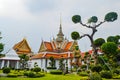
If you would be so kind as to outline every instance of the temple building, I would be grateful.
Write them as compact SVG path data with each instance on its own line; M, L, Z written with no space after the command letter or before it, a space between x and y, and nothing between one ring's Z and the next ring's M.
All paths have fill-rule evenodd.
M13 69L19 69L20 68L20 64L19 66L20 62L19 64L20 59L16 53L13 49L10 49L5 55L5 57L1 57L0 60L0 69L2 69L4 67L9 67Z
M71 63L74 57L74 56L73 52L76 45L78 45L76 41L70 41L64 37L64 35L62 31L62 27L60 23L59 33L58 31L57 38L55 39L54 37L53 40L49 41L50 42L42 40L38 53L31 57L30 61L29 62L29 68L34 68L34 64L37 63L38 66L42 69L47 70L47 67L50 67L50 57L53 57L55 60L55 66L58 70L60 67L59 65L60 59L64 59L64 65L66 68L67 66L69 70L72 68Z
M38 64L36 65L42 69L47 70L48 70L48 67L51 67L50 62L51 62L50 59L51 57L54 58L55 62L54 63L54 67L57 69L61 68L60 67L60 60L63 59L64 68L67 67L69 71L72 67L71 63L74 61L74 50L76 45L78 45L77 41L70 41L64 37L64 35L62 31L62 27L60 23L60 25L59 30L56 38L51 39L53 40L47 41L42 40L41 45L40 43L40 47L37 54L33 53L26 39L27 38L23 38L23 40L14 45L12 50L8 53L5 56L5 57L0 58L0 68L2 69L4 67L10 67L16 69L22 68L21 67L19 55L24 54L26 54L28 57L29 55L28 68L30 68L30 69L35 67L35 64Z
M5 57L0 58L0 69L2 69L4 67L9 67L13 69L20 69L20 60L19 55L22 54L27 54L28 56L32 54L31 48L30 48L26 39L24 38L23 40L13 46L13 49L10 49L5 55Z

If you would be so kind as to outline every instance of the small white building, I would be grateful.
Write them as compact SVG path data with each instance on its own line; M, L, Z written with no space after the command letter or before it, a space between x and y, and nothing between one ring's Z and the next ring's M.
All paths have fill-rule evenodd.
M16 69L19 69L20 65L19 64L20 59L17 53L12 49L7 53L6 52L5 57L1 57L0 60L0 69L2 69L4 67L8 67Z

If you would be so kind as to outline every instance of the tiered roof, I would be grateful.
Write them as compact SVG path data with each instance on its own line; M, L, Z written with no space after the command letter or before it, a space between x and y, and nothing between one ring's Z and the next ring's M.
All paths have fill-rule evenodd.
M27 40L24 38L23 40L13 46L13 48L16 52L18 54L27 54L31 53L31 49L29 45L28 44Z

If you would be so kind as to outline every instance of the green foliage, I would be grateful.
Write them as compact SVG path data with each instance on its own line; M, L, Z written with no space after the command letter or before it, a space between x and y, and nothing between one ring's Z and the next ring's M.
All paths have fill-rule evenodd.
M110 12L106 14L104 20L108 22L112 22L116 20L117 20L118 14L115 12Z
M98 74L101 70L102 72L102 67L100 65L96 65L92 67L91 70L91 71L96 72L98 72Z
M113 79L119 80L117 79L120 79L120 75L115 75L114 74Z
M103 38L99 38L94 41L94 44L96 47L100 47L104 42L105 44L105 40Z
M62 71L58 70L52 70L51 69L50 74L55 74L59 75L62 74Z
M59 62L59 69L63 71L65 67L63 61L64 63L64 59L62 57Z
M37 73L41 71L41 68L37 67L36 67L32 70Z
M55 60L52 55L49 59L50 59L50 62L49 63L51 67L55 67Z
M0 54L0 57L4 57L6 55L4 54Z
M113 56L115 52L116 54L117 46L114 42L106 42L108 43L104 43L101 47L102 50L105 54L110 55L112 54Z
M102 80L101 76L97 73L92 73L90 76L90 80Z
M76 31L75 31L71 33L71 36L73 40L77 40L80 39L80 36L78 32Z
M34 72L29 72L28 75L28 77L33 78L35 78L36 77Z
M81 68L84 69L82 68L87 68L87 65L82 65Z
M75 15L72 17L72 21L75 23L79 23L81 20L81 16L79 15Z
M104 78L111 79L112 77L112 72L108 71L102 71L100 74L102 78Z
M38 65L36 61L34 64L34 67L38 67Z
M88 76L88 73L86 72L78 72L78 75L81 76Z
M6 76L8 77L17 77L17 74L16 74L11 73Z
M20 60L20 62L22 66L21 65L22 69L25 69L27 66L27 62L29 59L29 57L25 54L21 54L20 56L19 54Z
M118 38L114 36L110 36L107 38L107 42L113 42L117 44L118 42Z
M10 68L6 67L4 68L3 69L3 73L8 73L6 74L10 73Z
M89 20L88 18L88 23L95 23L99 20L98 19L96 16L92 16Z
M1 53L4 49L4 44L0 43L0 51Z
M56 69L56 67L47 67L47 69Z
M120 69L115 69L114 68L113 73L118 74L120 74Z

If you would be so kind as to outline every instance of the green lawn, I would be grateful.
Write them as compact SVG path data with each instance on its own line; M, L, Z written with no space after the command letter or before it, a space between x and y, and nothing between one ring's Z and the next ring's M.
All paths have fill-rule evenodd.
M87 77L83 78L85 77L81 77L77 75L73 74L61 75L57 75L47 74L43 77L39 78L10 78L4 77L0 77L0 80L86 80Z

